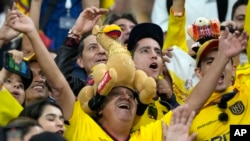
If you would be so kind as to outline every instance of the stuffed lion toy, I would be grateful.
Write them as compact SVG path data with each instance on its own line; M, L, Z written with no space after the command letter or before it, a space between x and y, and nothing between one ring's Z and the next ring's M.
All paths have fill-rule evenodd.
M152 98L156 93L156 82L152 77L148 77L144 72L140 70L136 70L135 65L133 61L130 53L125 46L124 46L116 40L119 36L121 34L121 30L119 26L115 25L108 25L100 27L97 25L92 29L92 34L96 36L97 42L101 44L103 48L108 51L108 59L107 64L99 64L93 67L91 74L94 80L93 85L89 86L85 86L80 92L78 98L80 101L83 111L91 116L95 116L97 108L100 107L101 102L108 93L110 92L112 88L120 86L126 87L132 90L135 90L139 92L139 102L146 105L152 102Z

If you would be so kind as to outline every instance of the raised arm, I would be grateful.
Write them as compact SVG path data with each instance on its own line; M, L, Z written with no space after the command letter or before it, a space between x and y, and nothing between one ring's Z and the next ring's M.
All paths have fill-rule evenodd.
M73 93L68 85L68 84L64 77L61 73L54 61L50 55L47 49L43 43L32 20L28 17L16 10L12 10L8 18L8 25L12 27L13 29L17 30L26 34L30 41L35 53L36 53L36 57L40 65L43 72L44 72L50 86L51 86L52 90L53 96L56 100L63 110L65 118L67 119L71 116L74 102L75 99Z
M29 14L30 12L30 17L33 21L37 30L39 27L39 20L41 8L42 2L44 0L32 0L31 2L30 9ZM22 39L22 51L23 51L25 56L28 56L35 52L34 51L30 42L27 36L25 34Z
M191 133L193 134L189 135L189 131L193 120L195 115L195 112L188 113L188 105L184 104L185 105L182 105L173 110L173 112L171 120L169 125L167 125L163 122L162 121L163 131L163 141L192 141L196 138L197 134L195 133Z
M191 93L191 94L187 102L187 103L192 111L193 109L198 114L200 110L208 99L214 90L219 79L224 70L226 65L232 57L236 56L237 55L244 50L247 46L247 42L249 37L245 30L242 34L238 35L240 34L236 32L233 34L229 33L229 29L227 27L225 31L222 35L219 40L219 46L217 55L214 60L208 71L209 72L214 72L212 73L206 73L204 76L196 86Z
M170 10L168 27L168 30L164 41L163 50L165 50L175 45L179 47L186 52L190 51L189 50L187 45L186 36L186 28L185 30L186 22L185 7L185 0L173 0L173 4Z
M77 96L80 91L85 85L85 81L77 77L72 75L72 73L75 67L76 60L77 60L76 56L78 55L78 48L81 40L81 36L85 33L86 33L92 30L92 26L96 23L102 13L103 14L108 11L104 9L99 9L95 7L89 7L84 10L79 16L75 24L72 28L71 30L72 32L67 34L69 35L68 36L63 44L58 51L57 56L55 59L56 62L61 71L66 78L71 88L76 96ZM89 16L92 12L94 17ZM84 24L85 25L87 26L85 28Z
M48 81L48 82L52 89L53 96L61 107L62 107L64 113L65 119L70 119L72 114L74 101L75 101L75 97L66 80L62 73L60 71L55 62L50 55L48 51L41 40L35 27L31 19L18 11L14 10L16 11L11 11L11 14L8 23L11 27L21 32L24 32L30 40L36 54L37 59ZM103 12L103 10L92 7L93 8L88 8L83 11L80 15L81 18L78 18L72 32L76 34L82 35L78 32L81 28L82 30L80 31L89 31L98 20ZM79 20L83 20L83 22L78 22ZM91 18L86 18L86 17L90 17Z
M2 26L1 28L0 26L0 49L4 43L4 42L9 41L14 38L18 36L19 34L19 32L15 30L14 30L7 25L7 19ZM16 9L16 5L17 4L13 3L13 7L12 8L13 10ZM10 10L8 10L7 14L7 18L10 13Z
M89 7L94 6L99 8L100 6L100 0L82 0L82 5L83 9L85 9Z

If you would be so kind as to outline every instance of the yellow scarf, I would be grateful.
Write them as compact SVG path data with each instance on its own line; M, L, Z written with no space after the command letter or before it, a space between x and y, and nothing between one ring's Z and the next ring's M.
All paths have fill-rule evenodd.
M231 86L227 88L223 93L219 92L214 92L207 101L203 107L204 108L214 103L219 103L221 99L224 94L227 94L231 92L235 89L236 86Z

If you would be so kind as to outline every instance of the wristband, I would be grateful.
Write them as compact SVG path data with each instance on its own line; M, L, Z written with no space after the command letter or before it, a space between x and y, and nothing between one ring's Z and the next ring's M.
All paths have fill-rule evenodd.
M80 35L73 33L73 31L71 28L68 33L68 35L65 41L64 45L67 45L65 46L77 49L80 44L82 37L82 35Z
M175 12L175 11L171 9L171 11L175 17L182 17L184 14L184 12Z
M80 35L73 33L73 30L71 28L68 33L68 37L73 38L79 40L81 40L82 36L83 35Z

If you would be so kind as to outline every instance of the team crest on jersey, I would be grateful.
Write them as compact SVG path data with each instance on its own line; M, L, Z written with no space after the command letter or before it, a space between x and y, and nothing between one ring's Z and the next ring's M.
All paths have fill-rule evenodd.
M229 108L231 112L235 115L239 115L243 113L245 109L245 108L242 102L240 101L237 102L231 106Z

